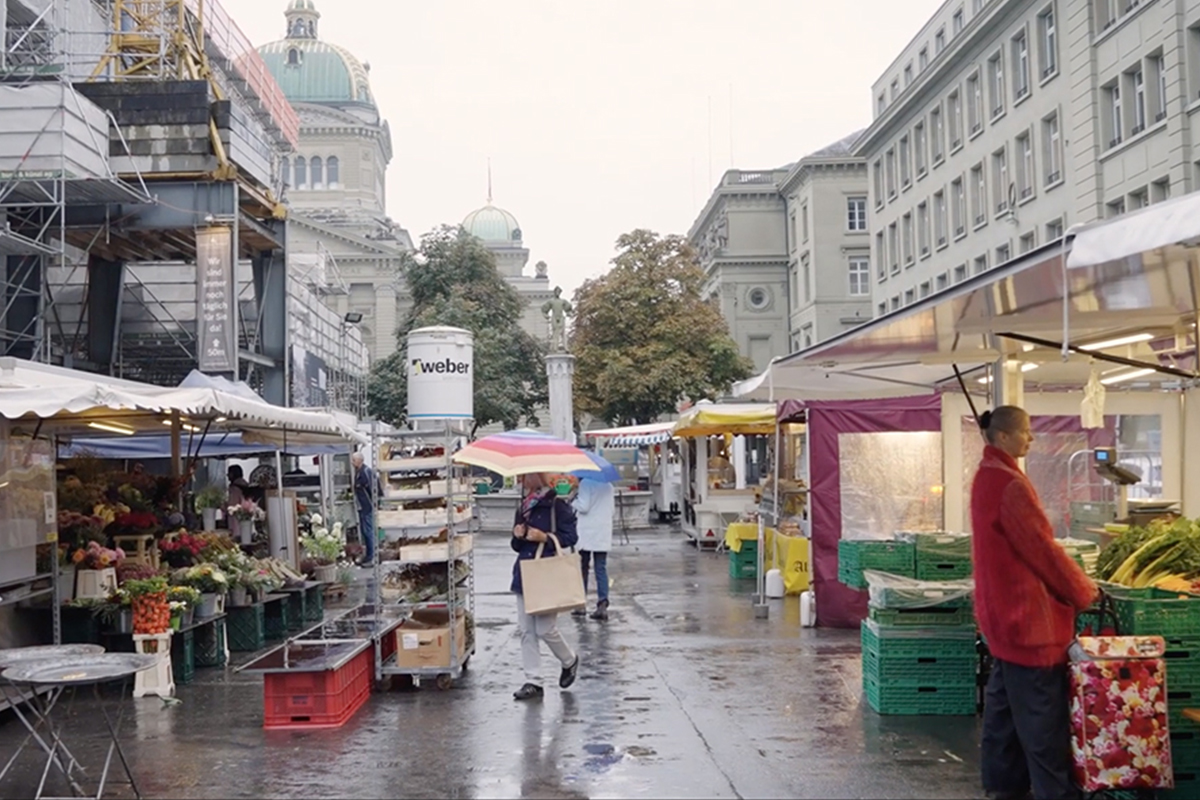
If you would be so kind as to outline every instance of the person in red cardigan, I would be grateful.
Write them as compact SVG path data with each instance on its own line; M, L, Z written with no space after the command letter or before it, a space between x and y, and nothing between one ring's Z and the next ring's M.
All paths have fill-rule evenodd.
M1034 488L1016 461L1027 454L1033 439L1029 415L1020 407L1002 406L981 416L980 423L988 443L972 486L971 501L976 618L995 662L986 691L982 743L982 774L984 791L992 798L1033 798L1044 800L1080 797L1072 781L1067 654L1074 637L1076 613L1089 607L1098 597L1097 586L1055 541L1053 531Z

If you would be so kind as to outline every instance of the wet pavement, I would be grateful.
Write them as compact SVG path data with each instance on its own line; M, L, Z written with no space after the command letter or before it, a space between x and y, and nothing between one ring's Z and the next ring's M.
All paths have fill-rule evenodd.
M605 623L562 615L559 626L583 657L578 683L567 692L557 689L557 665L545 654L546 698L530 704L514 703L511 694L522 682L513 597L507 592L512 556L506 537L486 536L477 546L477 651L468 674L446 691L428 687L374 694L352 720L339 730L300 732L262 730L262 680L231 669L199 669L195 683L178 688L179 704L168 705L155 698L127 701L122 740L143 795L154 798L330 798L471 797L588 798L628 797L979 798L977 719L879 717L862 698L858 632L800 629L797 598L772 601L769 620L754 620L750 599L754 582L729 579L727 556L697 552L677 533L663 529L615 546L608 563L613 582L611 619ZM104 756L95 707L80 699L69 719L65 740L86 764ZM0 798L32 797L44 762L27 754L0 787ZM25 731L10 715L0 716L0 764L6 761ZM130 797L127 787L113 787L107 796ZM248 662L252 654L235 654L235 665Z

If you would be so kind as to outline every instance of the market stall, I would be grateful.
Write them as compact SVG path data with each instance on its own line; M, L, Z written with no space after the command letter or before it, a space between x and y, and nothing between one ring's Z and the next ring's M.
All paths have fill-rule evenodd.
M597 451L621 470L621 479L615 486L616 514L617 524L625 530L648 527L652 521L666 522L679 516L682 496L679 455L672 441L674 421L587 431L583 435L595 443Z

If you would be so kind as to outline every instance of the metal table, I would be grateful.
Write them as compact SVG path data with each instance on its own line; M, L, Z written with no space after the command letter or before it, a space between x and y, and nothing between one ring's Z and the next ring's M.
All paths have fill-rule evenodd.
M2 677L16 688L27 687L32 690L31 704L39 706L37 713L50 735L47 758L34 800L73 800L81 795L99 800L103 797L114 755L119 758L127 779L135 797L140 800L141 795L119 741L119 732L126 706L122 701L115 720L111 719L100 692L102 684L127 681L139 672L154 666L161 655L118 653L89 653L84 654L21 659L3 670ZM84 771L62 742L61 727L55 725L53 714L63 693L69 688L74 692L85 686L91 686L111 741L93 795L86 791L72 773L78 771L82 777ZM74 794L69 797L54 797L46 794L46 785L52 765L64 774ZM60 751L67 761L65 769L59 755Z

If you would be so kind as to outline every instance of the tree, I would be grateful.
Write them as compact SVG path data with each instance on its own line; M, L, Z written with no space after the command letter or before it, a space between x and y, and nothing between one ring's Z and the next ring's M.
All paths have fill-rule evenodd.
M493 254L477 239L458 227L443 226L424 236L416 256L407 256L401 268L413 298L413 309L397 333L401 349L373 366L368 387L369 413L387 423L398 424L405 422L407 403L407 371L406 336L412 329L444 324L474 332L474 410L476 427L499 423L507 429L518 427L525 419L536 426L535 408L547 402L546 377L543 364L543 347L519 325L525 302L497 270Z
M692 247L679 235L662 236L647 230L636 230L618 238L614 267L605 276L586 282L575 294L576 317L571 346L576 357L575 398L576 407L612 424L645 423L676 411L679 401L714 398L728 391L733 382L752 375L752 364L740 354L719 311L700 298L705 278Z

